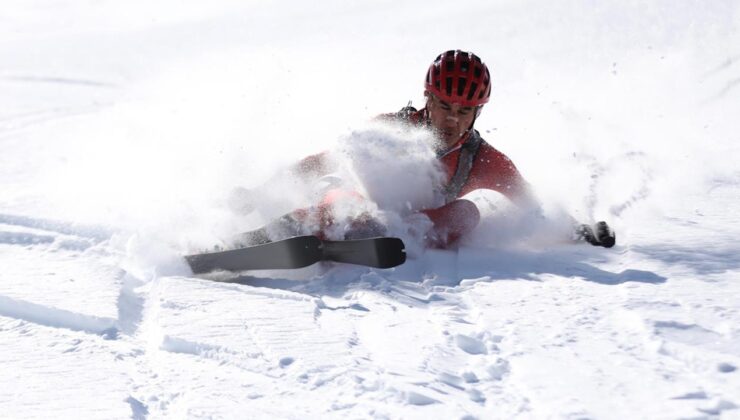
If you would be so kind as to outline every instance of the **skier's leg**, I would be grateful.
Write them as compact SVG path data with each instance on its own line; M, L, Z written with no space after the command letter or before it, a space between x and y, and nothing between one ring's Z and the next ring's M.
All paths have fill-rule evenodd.
M232 238L233 246L238 247L254 246L292 237L305 235L307 233L304 228L310 216L309 209L299 209L278 218L258 229L242 233Z
M327 191L318 207L319 212L320 230L315 235L323 239L327 239L327 233L336 223L334 211L335 206L342 203L353 202L356 204L362 204L366 199L356 191L338 188ZM386 227L368 213L363 213L349 221L345 229L341 234L342 238L346 240L361 239L383 236L387 233Z
M359 203L366 199L355 191L337 188L327 191L316 207L297 209L281 217L258 229L237 235L233 240L234 246L241 247L262 244L291 237L305 235L314 235L324 240L329 238L328 232L336 224L334 207L342 202L354 201ZM347 230L343 234L343 239L359 239L382 236L387 232L383 225L368 214L362 214L350 222Z
M471 201L463 199L458 199L438 208L421 211L430 218L434 225L427 237L427 246L431 248L445 248L455 244L461 237L470 232L477 226L480 220L480 213L475 204Z
M335 222L334 207L342 202L349 202L353 201L360 203L365 200L360 194L353 190L349 190L340 188L335 188L327 191L317 207L318 213L319 228L320 232L318 236L322 236L330 226L332 226Z

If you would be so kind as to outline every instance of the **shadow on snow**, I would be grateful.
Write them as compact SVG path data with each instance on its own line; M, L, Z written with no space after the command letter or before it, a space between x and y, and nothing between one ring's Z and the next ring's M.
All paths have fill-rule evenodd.
M385 270L323 262L313 268L310 276L300 280L291 279L276 272L265 272L263 277L254 274L215 278L207 277L213 280L235 284L284 290L316 296L341 297L356 290L369 290L402 298L410 304L423 304L439 299L434 292L434 286L457 287L466 279L466 286L475 281L524 280L531 281L544 281L550 276L597 283L605 285L616 285L628 282L656 284L664 283L668 278L649 271L633 269L626 269L619 272L612 272L599 268L589 261L601 259L612 250L590 249L576 246L563 249L536 252L532 251L493 249L476 249L464 248L458 251L447 251L429 250L422 256L393 269Z

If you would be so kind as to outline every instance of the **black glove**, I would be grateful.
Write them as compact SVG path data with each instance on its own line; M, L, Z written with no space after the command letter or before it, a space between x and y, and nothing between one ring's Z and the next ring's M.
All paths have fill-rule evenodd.
M600 221L593 226L593 227L586 224L582 224L576 227L575 231L576 239L580 240L584 240L594 246L601 246L609 249L615 245L616 237L614 232L605 221Z

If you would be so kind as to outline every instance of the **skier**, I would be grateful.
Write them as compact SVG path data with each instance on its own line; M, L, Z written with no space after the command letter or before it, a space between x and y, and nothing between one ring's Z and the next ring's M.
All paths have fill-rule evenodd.
M452 49L439 55L428 68L425 80L425 107L418 111L410 105L395 113L381 115L378 119L426 127L434 132L439 141L437 156L446 172L447 182L444 189L445 203L442 207L421 210L434 224L425 237L427 247L442 248L452 246L479 224L480 214L475 204L462 196L479 189L489 189L501 193L524 211L538 211L539 204L527 183L509 158L482 139L474 124L491 95L491 79L489 69L476 54ZM312 233L322 237L333 222L332 205L341 200L363 200L356 192L335 189L327 192L320 204L313 209L301 209L284 216L264 228L241 235L238 242L242 245L264 243L276 239L274 232L279 231L285 236ZM604 221L592 226L580 224L575 227L575 237L597 246L610 247L614 245L614 233ZM356 239L387 234L385 227L366 213L352 221L343 239ZM317 178L332 171L326 152L305 158L293 170L298 176ZM230 201L233 209L243 212L251 210L249 203L250 191L237 188ZM308 220L319 229L315 232L304 232Z

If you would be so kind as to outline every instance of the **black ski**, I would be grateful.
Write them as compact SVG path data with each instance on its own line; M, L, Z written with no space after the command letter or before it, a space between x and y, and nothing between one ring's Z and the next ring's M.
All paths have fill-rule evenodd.
M402 240L398 238L388 237L381 237L368 239L337 241L322 241L323 259L338 262L369 266L379 268L390 268L403 264L406 260L405 246Z
M185 257L193 272L197 274L216 270L235 271L274 269L289 269L305 267L323 260L362 265L379 268L390 268L404 263L406 259L405 246L400 239L387 237L342 241L322 241L314 236L302 236L250 247L224 251L191 255Z

